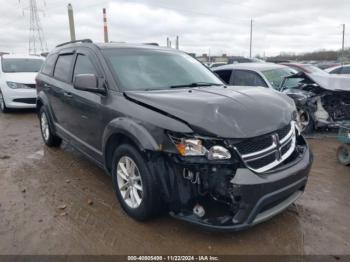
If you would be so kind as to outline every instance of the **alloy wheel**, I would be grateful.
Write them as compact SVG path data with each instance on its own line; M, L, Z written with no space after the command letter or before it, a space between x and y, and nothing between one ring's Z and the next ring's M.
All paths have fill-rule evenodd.
M50 132L49 127L48 120L45 113L43 112L41 115L41 122L40 120L41 125L41 129L44 140L47 141L49 140Z
M128 207L133 208L138 208L141 204L143 196L143 188L141 176L138 168L134 160L127 156L122 156L117 165L117 182L120 193L124 201Z

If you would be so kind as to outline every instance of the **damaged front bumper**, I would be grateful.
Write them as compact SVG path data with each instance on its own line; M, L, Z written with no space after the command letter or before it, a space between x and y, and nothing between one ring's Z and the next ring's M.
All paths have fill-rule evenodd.
M183 163L172 163L172 161L167 161L161 169L161 173L163 173L163 179L160 179L163 189L165 189L165 198L169 204L170 210L170 215L176 218L211 230L224 231L236 231L245 229L267 220L272 217L283 211L301 196L305 188L312 163L313 158L312 154L303 138L300 137L299 145L293 157L293 159L282 165L262 174L258 174L243 166L238 167L232 173L231 166L219 165L211 166L203 168L204 164L198 165L197 173L195 164L184 165L189 170L193 170L191 182L186 182L181 171L185 170ZM199 205L202 208L203 214L194 213L194 207ZM211 177L220 177L221 175L223 179L216 181L207 181ZM166 180L164 176L164 171L169 174ZM225 183L229 185L225 190ZM225 177L230 179L225 181ZM202 189L205 187L206 191Z

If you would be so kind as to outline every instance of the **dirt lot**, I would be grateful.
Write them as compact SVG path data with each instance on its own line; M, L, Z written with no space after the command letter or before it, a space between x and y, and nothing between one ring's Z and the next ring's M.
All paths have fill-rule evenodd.
M315 155L315 161L306 191L302 198L285 212L271 220L246 231L235 233L209 233L165 216L147 223L139 223L132 220L125 215L116 200L112 188L110 179L97 167L71 148L64 144L60 149L47 149L41 141L36 115L32 112L17 112L5 115L0 113L0 254L170 254L330 254L350 254L350 168L339 165L336 160L335 153L338 144L333 138L309 140Z

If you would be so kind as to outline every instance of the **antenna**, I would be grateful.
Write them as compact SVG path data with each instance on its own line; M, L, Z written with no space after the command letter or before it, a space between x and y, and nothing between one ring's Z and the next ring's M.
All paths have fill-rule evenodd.
M28 0L29 2L29 8L28 6L30 18L29 31L29 50L28 48L29 54L39 55L38 54L48 51L47 44L44 37L39 15L39 11L36 0Z

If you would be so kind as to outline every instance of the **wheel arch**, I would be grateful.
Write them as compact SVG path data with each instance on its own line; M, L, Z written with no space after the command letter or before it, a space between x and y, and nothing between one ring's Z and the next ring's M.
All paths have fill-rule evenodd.
M134 121L130 119L122 117L114 120L109 123L106 128L103 135L103 151L105 166L109 174L111 171L114 151L117 146L124 143L127 143L132 145L142 152L149 151L159 151L160 147L154 138L147 129L142 126Z
M42 107L45 107L46 111L48 115L48 120L51 126L53 133L56 134L56 129L54 123L54 119L52 109L50 105L49 101L47 97L43 92L39 92L38 95L36 102L36 110L39 117L40 111Z

